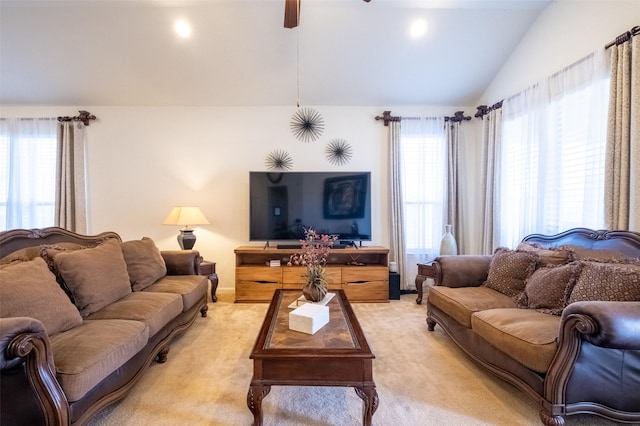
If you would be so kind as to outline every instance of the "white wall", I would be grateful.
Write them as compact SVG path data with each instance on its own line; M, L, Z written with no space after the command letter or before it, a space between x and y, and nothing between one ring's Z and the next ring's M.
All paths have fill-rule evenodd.
M490 105L516 94L583 58L612 41L620 34L640 24L640 0L556 0L544 9L477 103Z
M308 143L299 142L288 128L296 107L103 107L97 106L75 107L2 107L2 116L46 116L73 115L80 109L87 109L99 118L88 127L87 167L89 191L89 233L93 234L109 230L118 232L124 240L138 239L144 236L152 238L161 249L178 249L176 238L179 228L161 224L174 205L198 205L212 224L196 228L197 242L195 246L207 260L216 261L221 288L234 288L235 247L249 244L248 179L250 170L265 170L265 159L273 149L282 149L293 157L293 171L343 170L348 171L371 171L373 244L389 246L387 127L373 118L389 108L394 115L452 115L460 107L435 108L413 107L314 107L324 118L325 130L319 141ZM353 157L347 165L339 167L328 162L324 153L325 145L335 137L346 139L352 145Z

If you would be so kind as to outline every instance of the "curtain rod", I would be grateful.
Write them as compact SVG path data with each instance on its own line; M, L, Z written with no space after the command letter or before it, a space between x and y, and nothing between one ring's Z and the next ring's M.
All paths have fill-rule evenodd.
M474 117L483 119L482 118L490 112L494 110L498 109L502 107L503 100L502 100L489 107L486 105L481 105L477 107L477 111Z
M415 120L420 118L418 117L411 117L391 116L391 111L384 111L382 116L376 116L375 119L376 121L383 120L384 122L384 126L388 126L389 122L398 122L402 120ZM454 113L454 116L449 117L445 116L444 118L445 122L459 122L471 120L471 116L464 116L464 111L458 111Z
M448 117L444 117L446 123L447 122L453 122L453 123L457 122L468 121L472 119L472 117L470 116L464 116L464 112L462 111L458 111L454 113L454 116Z
M634 36L640 34L640 26L635 26L630 30L616 37L616 39L609 43L605 45L605 49L608 49L613 46L622 44L628 41Z
M92 114L87 111L80 110L78 116L63 116L57 117L58 122L80 121L86 126L90 125L90 120L96 120L96 116Z

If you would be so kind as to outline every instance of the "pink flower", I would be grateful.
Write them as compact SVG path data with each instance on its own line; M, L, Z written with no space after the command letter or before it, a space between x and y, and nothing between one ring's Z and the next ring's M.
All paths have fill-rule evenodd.
M290 264L299 265L303 265L309 267L321 267L325 265L331 248L338 237L335 235L328 235L324 234L320 235L312 228L305 229L305 239L301 240L300 239L302 252L294 254L290 257Z

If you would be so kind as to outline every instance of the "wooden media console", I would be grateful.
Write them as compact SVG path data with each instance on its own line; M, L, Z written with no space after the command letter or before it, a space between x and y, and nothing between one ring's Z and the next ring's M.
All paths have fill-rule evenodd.
M256 246L243 246L235 249L236 264L235 271L235 302L270 302L276 289L302 290L306 268L297 266L287 266L290 256L301 251L295 248L275 248ZM388 249L380 246L364 246L335 249L331 249L326 268L329 274L329 290L343 290L351 302L389 302L389 292ZM266 266L270 260L280 260L282 266Z

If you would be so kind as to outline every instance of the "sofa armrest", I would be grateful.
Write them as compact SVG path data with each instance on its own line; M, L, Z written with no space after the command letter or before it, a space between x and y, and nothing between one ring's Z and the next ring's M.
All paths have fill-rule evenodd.
M591 401L605 404L606 397L597 392L589 392L593 389L605 390L620 389L616 397L618 406L633 405L637 406L637 394L629 389L638 379L638 356L633 354L640 350L640 302L585 301L572 303L563 310L558 343L558 350L546 374L544 393L548 405L547 410L552 413L568 401ZM622 356L629 350L629 356Z
M439 285L449 287L476 287L482 285L487 277L492 257L491 255L454 255L449 256L439 256L433 262L436 272L435 285Z
M200 265L203 259L197 250L174 250L172 251L161 251L161 254L165 262L167 269L167 275L199 275Z
M17 352L23 352L15 347L15 339L24 334L40 336L40 338L46 339L46 333L43 324L39 321L33 318L27 317L11 317L7 318L0 318L0 369L5 370L13 368L20 364L24 361ZM52 360L48 360L50 363Z
M592 328L587 327L582 331L584 339L597 346L608 348L636 350L640 350L640 302L587 301L589 302L575 302L566 307L563 311L563 321L573 315L584 315L592 321Z
M46 424L53 425L66 425L70 423L69 405L65 395L56 378L52 349L49 339L41 322L33 318L25 317L11 317L7 318L0 318L0 370L21 370L29 383L44 416ZM12 404L8 395L6 402L3 395L3 411L6 404L8 410L21 404ZM19 367L24 363L24 368Z

